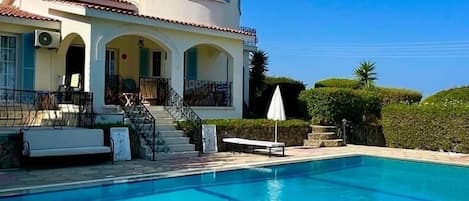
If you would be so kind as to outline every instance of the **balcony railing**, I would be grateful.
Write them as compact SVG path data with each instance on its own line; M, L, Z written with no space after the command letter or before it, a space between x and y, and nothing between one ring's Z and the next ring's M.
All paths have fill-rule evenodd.
M88 127L93 126L94 122L93 101L93 97L92 93L77 91L58 92L25 90L4 89L0 89L0 127L19 127L23 129L27 129L31 127L53 127L55 128L64 126L79 127Z
M254 35L254 38L253 39L249 39L244 41L244 45L250 47L257 47L258 40L257 35L257 30L253 28L241 26L240 28L242 31L250 33Z
M185 80L184 87L184 101L190 105L193 106L232 106L232 83L225 81L219 81L197 80Z

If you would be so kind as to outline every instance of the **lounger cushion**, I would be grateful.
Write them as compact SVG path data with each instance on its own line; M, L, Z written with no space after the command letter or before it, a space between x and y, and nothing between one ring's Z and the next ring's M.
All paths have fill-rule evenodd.
M285 143L279 142L262 141L256 140L251 140L239 138L225 138L224 137L223 142L236 144L249 145L253 146L272 147L285 147Z
M30 150L30 157L34 157L53 156L57 156L78 155L95 154L106 153L110 153L111 151L110 147L102 146L89 146L91 147L86 147L66 148L48 149L34 150Z

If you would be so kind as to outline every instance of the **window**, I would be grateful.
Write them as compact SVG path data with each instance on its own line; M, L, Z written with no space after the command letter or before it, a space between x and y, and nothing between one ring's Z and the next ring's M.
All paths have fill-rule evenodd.
M17 61L17 38L16 36L0 34L0 88L6 88L13 89L16 87Z
M109 76L113 76L118 74L117 70L116 61L117 61L116 56L116 50L112 49L107 49L106 52L105 64L106 70L106 75Z
M159 77L161 76L162 58L162 53L158 51L154 51L153 53L152 51L152 58L151 56L152 61L151 66L152 64L152 76Z

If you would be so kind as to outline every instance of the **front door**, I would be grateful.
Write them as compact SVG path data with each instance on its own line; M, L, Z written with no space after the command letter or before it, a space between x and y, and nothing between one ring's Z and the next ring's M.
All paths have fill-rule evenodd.
M84 74L85 54L85 47L81 46L70 46L68 49L66 56L66 79L67 77L66 84L69 85L70 83L70 79L73 74L80 74L80 85L82 89L82 87L84 83Z

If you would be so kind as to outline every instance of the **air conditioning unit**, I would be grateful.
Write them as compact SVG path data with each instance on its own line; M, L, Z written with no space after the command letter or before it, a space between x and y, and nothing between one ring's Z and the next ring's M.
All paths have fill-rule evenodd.
M60 33L58 32L49 31L39 30L35 30L35 45L36 47L40 47L51 48L51 49L59 47L61 38L60 37Z

